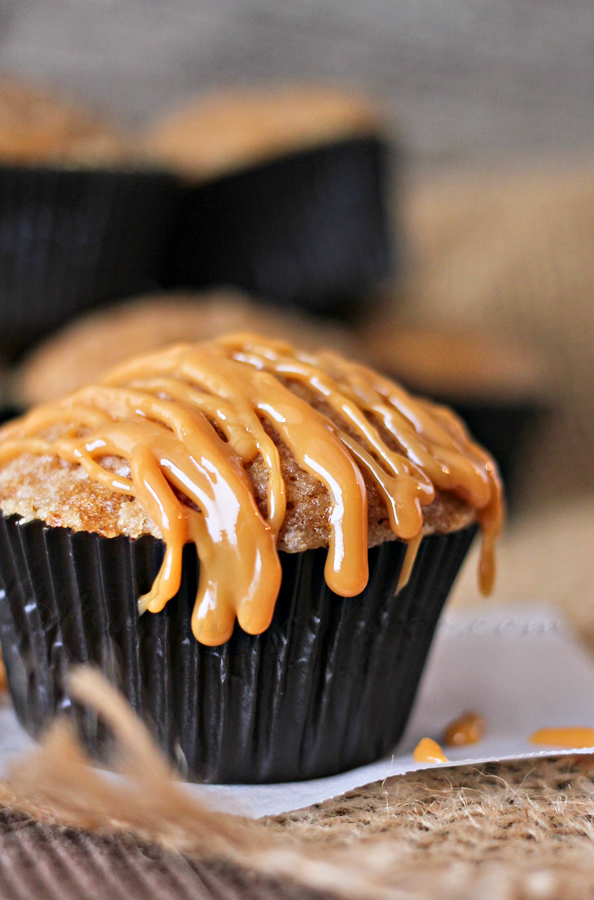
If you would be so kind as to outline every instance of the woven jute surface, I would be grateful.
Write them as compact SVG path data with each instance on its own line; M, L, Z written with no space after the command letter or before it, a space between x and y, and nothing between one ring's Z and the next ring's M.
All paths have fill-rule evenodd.
M295 878L269 876L224 860L174 852L155 842L147 842L121 832L104 833L43 823L7 810L0 812L0 897L5 898L146 898L201 898L283 900L315 900L322 897L483 898L490 900L550 900L594 897L594 760L585 757L433 771L392 779L309 810L266 823L269 832L291 833L305 854L310 844L332 861L327 890L301 885L299 866L295 867ZM358 880L353 891L353 866Z
M594 759L588 756L433 770L388 780L310 809L258 823L228 823L164 801L168 790L158 778L144 782L130 813L120 804L117 815L106 815L107 799L86 782L76 789L76 759L72 756L65 770L56 768L56 759L63 755L59 742L53 760L14 784L0 798L0 898L61 897L168 898L301 898L342 897L515 900L570 900L594 896ZM426 179L411 187L406 208L413 260L404 300L394 315L408 320L486 328L544 353L551 364L550 414L525 456L523 514L512 524L501 548L499 585L494 600L552 601L563 611L587 646L594 651L594 424L594 167L583 165L562 170L544 167L514 174L479 173ZM460 606L478 602L472 558L458 583L452 602Z

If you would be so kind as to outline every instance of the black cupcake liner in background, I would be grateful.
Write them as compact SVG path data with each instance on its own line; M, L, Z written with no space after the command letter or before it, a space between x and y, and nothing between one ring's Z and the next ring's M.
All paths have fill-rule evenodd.
M19 721L34 737L44 730L56 713L74 709L63 684L71 665L91 663L122 689L132 706L150 726L159 744L189 779L225 783L262 783L323 777L371 762L392 751L403 734L442 607L476 531L475 527L424 538L408 586L395 594L406 547L398 540L369 550L370 576L366 590L355 598L340 598L324 582L325 549L281 555L283 579L272 624L261 636L249 636L237 626L230 641L219 647L204 647L191 634L190 619L196 592L198 564L194 547L185 547L182 587L161 613L137 616L137 597L150 588L163 556L164 544L150 536L107 539L96 534L49 527L37 520L21 524L16 516L0 518L0 637L10 690ZM99 756L105 755L105 736L92 716L76 714L87 746Z
M232 284L282 307L301 307L315 313L347 318L367 307L366 295L393 272L394 257L389 208L389 149L381 139L373 137L348 138L326 146L293 153L186 190L184 205L164 279L165 286L199 288L220 284Z
M23 414L25 410L22 407L8 404L0 404L0 425L1 425Z
M174 176L156 171L112 171L96 169L65 169L0 166L0 355L11 361L36 340L62 324L84 309L156 287L178 208L179 190Z

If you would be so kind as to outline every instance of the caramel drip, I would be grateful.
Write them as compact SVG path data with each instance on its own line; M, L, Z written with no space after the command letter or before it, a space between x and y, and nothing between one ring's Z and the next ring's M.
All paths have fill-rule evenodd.
M573 749L584 749L594 747L594 728L581 726L569 726L567 727L556 727L539 729L530 736L530 742L536 744Z
M424 737L418 743L413 752L413 759L419 763L445 763L450 762L437 742L430 738Z
M396 593L399 593L409 582L422 540L422 529L415 537L409 540L407 548L399 577Z
M158 612L180 587L183 545L194 542L200 559L200 579L192 626L197 639L210 646L226 642L236 622L251 635L263 632L270 624L282 574L275 544L286 513L285 487L277 447L265 428L267 424L289 448L300 467L326 487L330 500L330 539L325 575L329 587L340 596L357 596L368 581L367 496L362 470L372 479L384 501L393 534L409 544L399 587L409 579L422 534L423 507L433 502L436 488L454 493L475 508L484 533L481 586L488 591L493 579L493 546L502 521L501 489L494 463L469 438L453 413L409 396L393 382L330 353L315 357L297 353L290 345L250 335L236 335L206 344L178 346L128 362L109 373L100 383L82 389L58 403L42 407L0 430L0 464L24 453L54 455L83 467L90 477L114 491L133 496L159 528L166 545L164 562L150 592L139 600L139 609ZM260 513L245 466L259 456L268 471L267 515ZM102 463L108 457L120 457L129 463L129 478L116 474Z
M295 353L290 346L280 342L264 342L257 338L246 341L244 336L233 336L219 341L233 352L234 358L284 377L304 383L345 419L345 423L367 444L367 452L348 446L372 475L387 504L391 527L398 536L406 540L417 534L422 524L421 506L433 501L435 488L456 493L478 511L478 518L483 530L483 540L479 572L480 589L486 594L491 592L495 578L494 545L502 526L503 508L499 478L494 462L485 451L471 440L459 419L448 409L418 398L413 398L401 387L364 366L349 362L332 353L321 354L317 357ZM400 451L392 451L381 438L373 424L373 419L381 423L396 441Z
M444 743L449 746L460 746L476 744L481 741L484 736L486 729L486 724L484 718L478 713L470 711L463 714L449 724L444 731L443 738Z

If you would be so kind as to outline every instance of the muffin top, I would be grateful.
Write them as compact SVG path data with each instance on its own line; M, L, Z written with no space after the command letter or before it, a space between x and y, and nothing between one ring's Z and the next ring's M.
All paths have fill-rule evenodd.
M125 141L111 125L92 113L88 112L42 88L3 76L0 79L0 159L4 164L35 165L51 164L83 166L108 165L120 162L126 155Z
M351 340L342 328L315 320L303 313L285 312L270 307L233 289L228 288L204 293L181 293L175 292L145 295L82 315L56 334L50 336L31 351L14 372L11 386L14 403L27 407L55 400L99 378L105 370L132 356L143 354L177 342L207 340L229 332L250 331L293 340L306 350L313 350L330 346L343 352L351 352Z
M195 98L154 124L140 140L149 158L191 178L204 179L269 160L283 154L327 144L348 137L377 134L380 129L378 115L366 100L349 92L312 85L295 85L219 92Z
M195 636L205 644L218 645L229 639L235 620L251 635L268 628L282 576L277 549L295 552L327 545L326 582L337 595L354 596L363 591L368 579L368 546L396 538L410 543L404 570L409 571L423 533L457 530L477 520L484 532L480 573L482 588L489 591L493 578L493 546L502 522L501 488L495 464L469 437L454 413L410 395L393 382L334 353L306 354L283 342L252 335L231 335L211 342L179 345L130 361L59 402L40 407L0 430L0 507L4 513L40 518L50 525L95 531L106 536L152 534L166 541L165 560L150 592L138 602L141 610L159 611L179 589L184 544L195 542L200 560L199 589L192 621Z

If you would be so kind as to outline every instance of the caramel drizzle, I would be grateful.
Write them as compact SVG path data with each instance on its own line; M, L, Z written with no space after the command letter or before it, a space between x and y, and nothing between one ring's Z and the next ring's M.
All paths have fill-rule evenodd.
M594 728L583 726L561 726L563 727L542 728L532 733L529 739L531 743L555 747L562 747L579 750L594 747Z
M473 711L469 711L464 713L449 723L443 734L443 742L449 746L457 746L470 745L478 743L483 739L486 729L486 723L484 717L478 713Z
M424 737L418 743L413 752L413 758L416 763L426 764L445 763L449 762L440 745L435 741L428 737Z
M135 497L160 530L166 545L164 562L150 592L139 600L139 611L159 612L180 588L183 545L195 542L200 560L200 579L192 623L194 635L205 645L219 645L230 638L236 618L247 633L259 634L270 625L282 573L275 544L286 513L286 497L278 450L263 425L268 422L291 451L299 465L327 488L330 499L330 542L324 577L329 587L342 597L360 594L368 580L367 499L362 469L372 478L385 502L391 530L410 545L400 586L409 575L422 534L423 508L434 500L435 488L455 493L475 509L484 534L479 576L482 591L489 592L494 576L493 547L503 519L501 489L496 468L486 453L469 439L462 425L451 412L408 395L403 389L370 370L328 353L315 357L296 352L289 344L249 335L235 335L209 343L177 346L129 362L109 373L101 383L83 388L60 402L39 408L0 431L0 464L25 453L54 455L83 467L90 477L112 490ZM260 455L268 472L267 517L260 513L244 466ZM121 477L103 466L101 460L112 455L127 460L131 477ZM287 385L298 382L320 409L298 396ZM392 436L394 448L385 443L379 425ZM344 427L339 427L323 412L324 405ZM46 436L59 427L59 437Z

